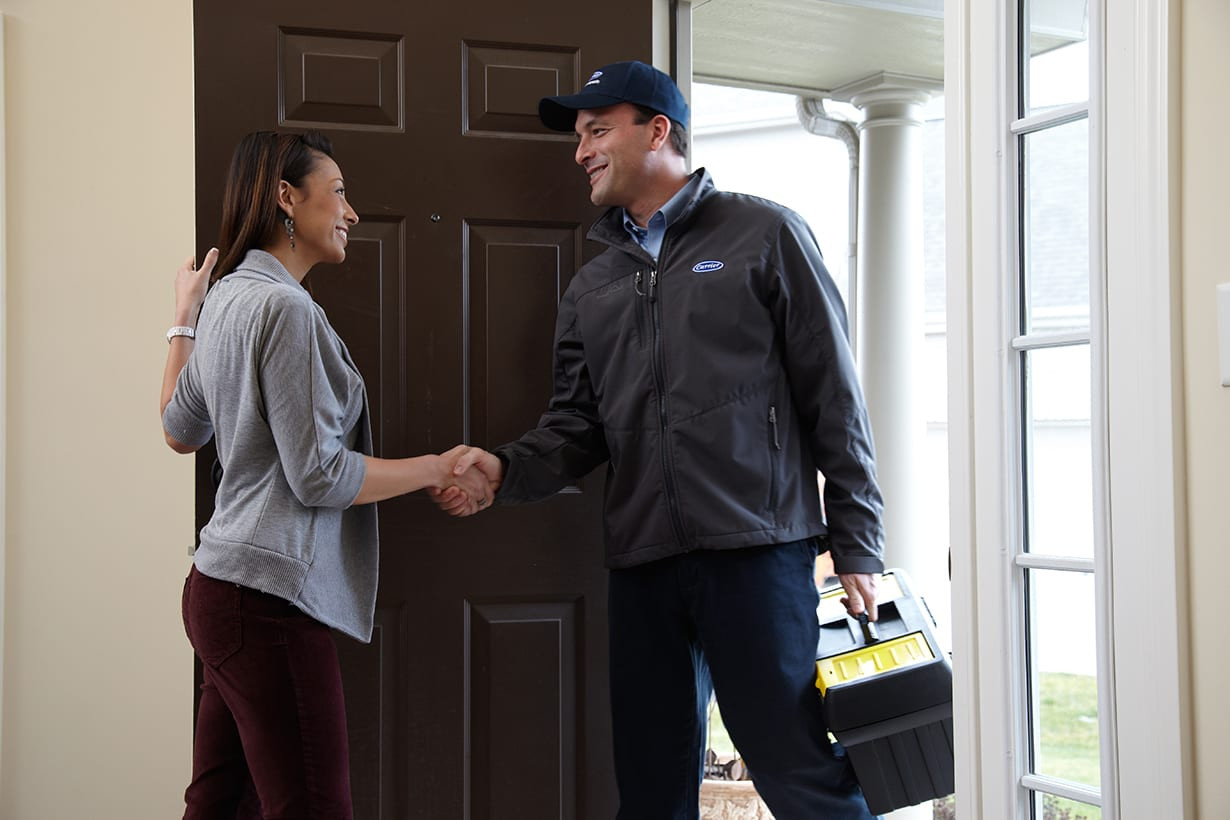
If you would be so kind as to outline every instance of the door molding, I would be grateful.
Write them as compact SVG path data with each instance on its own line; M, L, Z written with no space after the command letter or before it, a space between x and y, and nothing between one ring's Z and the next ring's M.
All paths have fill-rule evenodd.
M5 500L7 493L7 367L7 251L8 247L6 230L7 222L6 197L7 193L5 123L5 44L4 14L0 12L0 704L3 704L5 611L6 548L7 517ZM3 709L0 709L0 741L3 738ZM2 764L2 751L0 751L0 766Z
M1005 338L1012 318L1003 314L1003 276L973 274L1008 269L1012 264L1012 248L1006 241L1006 226L1012 224L1011 183L1001 157L1012 154L1011 136L1004 125L1013 119L1006 49L1010 40L1004 1L948 0L945 10L946 206L949 456L956 803L960 817L1012 818L1017 765L1013 713L1005 704L1019 701L1019 687L1008 659L1019 647L1004 647L1004 638L1015 634L1011 591L1004 553L1010 543L1011 495L1004 489L1012 443L1001 420L1010 416L1011 397L1005 394L1002 378L976 378L976 374L997 373L1003 359L999 348L978 341Z
M1129 0L1106 4L1105 137L1108 393L1111 574L1113 597L1125 605L1112 607L1115 657L1142 657L1139 647L1148 647L1150 674L1121 674L1116 677L1115 699L1121 816L1125 818L1185 817L1194 815L1194 800L1186 597L1179 594L1187 573L1185 459L1183 447L1181 288L1179 226L1179 3L1175 0Z
M973 808L975 816L983 801L979 708L979 670L975 663L978 632L976 588L977 558L974 545L973 421L970 268L972 261L969 241L973 233L970 199L970 95L975 84L994 80L971 72L971 50L980 44L969 35L971 9L968 0L946 0L944 15L945 136L946 244L946 325L950 524L951 624L956 805Z

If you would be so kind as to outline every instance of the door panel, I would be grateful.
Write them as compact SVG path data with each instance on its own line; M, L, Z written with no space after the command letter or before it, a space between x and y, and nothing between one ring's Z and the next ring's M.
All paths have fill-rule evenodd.
M225 170L237 139L251 130L320 128L330 136L360 223L352 232L346 263L316 270L307 283L350 348L368 386L377 455L393 457L441 451L463 441L490 447L515 437L535 423L551 391L551 344L557 303L577 265L597 251L582 239L597 211L589 205L585 176L571 163L575 139L544 130L535 113L541 95L574 92L597 64L650 56L651 2L624 4L618 14L560 0L450 4L214 1L196 4L197 236L202 249L215 242ZM527 507L498 508L461 522L445 517L421 494L381 503L381 583L372 644L339 639L347 697L356 816L360 818L482 819L599 818L614 814L606 672L605 580L601 542L601 475L592 475L552 499ZM211 514L210 456L202 456L198 471L198 525Z
M554 323L543 322L543 317L552 316L574 270L579 264L582 238L577 225L469 222L464 225L466 257L462 267L469 285L469 348L470 432L479 440L501 442L515 438L536 423L544 407L541 397L552 394L552 350Z
M578 747L578 723L570 717L576 714L582 670L577 638L582 609L576 601L534 601L519 603L478 603L466 606L466 701L472 725L467 737L466 794L469 801L466 817L552 817L560 814L560 804L576 804L576 757L560 753ZM536 727L532 733L524 730L528 723Z

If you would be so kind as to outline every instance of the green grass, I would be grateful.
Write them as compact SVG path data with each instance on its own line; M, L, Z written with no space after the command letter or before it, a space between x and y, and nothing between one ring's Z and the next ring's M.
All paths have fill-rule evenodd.
M1061 673L1049 673L1040 675L1039 708L1039 722L1041 730L1041 743L1037 765L1038 773L1056 776L1096 788L1100 785L1098 723L1096 680L1095 676Z
M1100 786L1100 756L1098 730L1097 683L1095 676L1063 673L1047 673L1039 676L1039 720L1041 741L1036 767L1037 773L1055 776L1096 788ZM1100 808L1044 794L1042 820L1101 820Z
M1039 707L1040 747L1036 769L1038 773L1058 777L1096 788L1100 784L1096 677L1061 673L1040 674L1038 698ZM1040 820L1101 820L1101 811L1097 807L1049 795L1041 795ZM955 816L953 798L935 801L934 817L938 820L949 820Z

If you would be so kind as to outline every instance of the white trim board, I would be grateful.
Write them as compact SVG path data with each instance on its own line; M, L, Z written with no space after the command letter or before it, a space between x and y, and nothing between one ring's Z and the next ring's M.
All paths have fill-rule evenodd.
M1192 728L1186 601L1179 588L1186 575L1186 503L1182 398L1182 348L1178 252L1179 0L1123 0L1107 4L1105 85L1106 135L1108 400L1110 492L1111 573L1114 599L1114 654L1121 659L1140 657L1140 647L1148 647L1150 674L1119 674L1115 694L1121 818L1193 817L1195 809L1190 737Z

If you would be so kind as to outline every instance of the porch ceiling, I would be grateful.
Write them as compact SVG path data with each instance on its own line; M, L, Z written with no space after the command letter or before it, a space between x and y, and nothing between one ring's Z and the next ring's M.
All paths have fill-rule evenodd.
M749 85L826 92L883 71L943 81L943 19L932 11L907 9L924 3L881 3L858 5L830 0L697 0L692 7L693 49L693 78L718 84Z
M943 83L943 0L696 0L692 3L693 75L699 81L797 91L827 92L880 73L908 76ZM1085 36L1089 0L1033 0L1030 6L1030 50L1034 55Z

